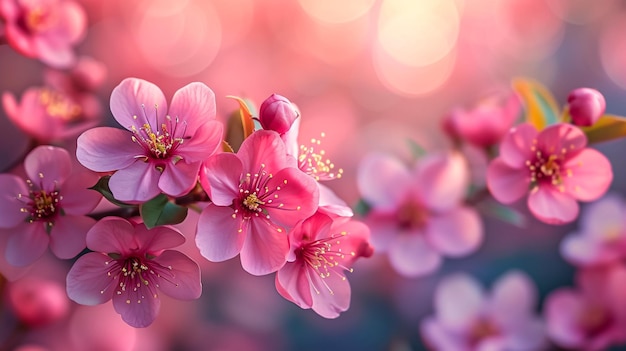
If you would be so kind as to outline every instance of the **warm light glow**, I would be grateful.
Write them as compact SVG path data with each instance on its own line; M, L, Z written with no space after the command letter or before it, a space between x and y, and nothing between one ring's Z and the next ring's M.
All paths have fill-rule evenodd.
M626 60L626 41L624 41L624 34L626 31L626 14L621 14L612 18L605 26L600 36L599 47L602 66L607 75L612 81L623 89L626 89Z
M338 1L334 0L299 0L300 5L308 15L320 21L331 23L342 23L352 21L362 16L368 12L374 3L374 0L342 0Z
M455 46L459 30L459 14L454 1L448 0L424 0L420 1L408 0L384 0L381 6L378 24L378 41L381 47L390 55L402 64L417 67L427 66L441 59L449 53Z

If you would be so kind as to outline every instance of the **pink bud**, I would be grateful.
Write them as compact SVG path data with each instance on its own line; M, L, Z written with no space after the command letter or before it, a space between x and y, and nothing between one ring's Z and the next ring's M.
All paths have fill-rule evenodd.
M299 116L299 114L294 105L286 98L277 94L273 94L263 102L260 107L259 119L262 127L266 130L273 130L280 134L283 134L289 130L294 122Z
M69 309L69 301L63 287L57 282L43 280L36 278L25 278L12 283L9 287L8 300L13 311L19 320L26 324L33 327L46 325L65 317Z
M605 111L606 105L605 99L599 91L589 88L579 88L570 92L568 96L569 112L571 117L572 123L578 126L591 126L602 116Z

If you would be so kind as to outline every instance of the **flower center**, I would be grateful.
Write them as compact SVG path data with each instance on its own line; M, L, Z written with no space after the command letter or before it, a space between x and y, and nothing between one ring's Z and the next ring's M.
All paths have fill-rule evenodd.
M18 194L17 198L26 205L20 209L21 212L27 214L26 220L30 223L37 221L46 222L47 229L50 229L53 224L53 218L59 213L63 213L59 202L63 199L58 190L46 191L48 190L36 190L33 184L30 180L26 180L30 188L28 195Z
M49 116L66 121L72 121L81 115L81 107L73 102L66 96L58 92L48 89L42 89L39 94L39 101Z
M356 256L356 252L342 252L341 248L334 248L340 246L343 236L347 235L347 232L341 232L324 239L320 239L303 245L296 253L301 260L307 265L315 270L318 276L324 279L329 277L333 272L339 275L343 280L345 277L341 270L335 269L338 268L351 272L354 270L344 265L343 261L347 255ZM329 291L332 296L333 290L325 283L323 283L325 288ZM319 293L319 288L313 285L317 293Z
M132 140L142 146L146 152L150 154L153 157L159 159L164 159L170 157L183 142L185 138L185 130L178 134L178 129L179 119L172 120L170 116L166 116L167 123L162 123L159 129L154 130L149 123L145 123L138 128L134 126L131 126L131 132L133 133ZM177 157L176 162L183 158ZM137 115L132 117L136 119Z
M243 201L243 205L248 209L251 211L260 212L262 208L259 208L260 205L264 205L265 203L258 198L256 192L255 193L249 194Z
M562 176L564 170L561 164L563 160L562 155L551 154L547 157L540 151L536 151L534 159L525 161L530 173L531 187L533 188L537 186L541 183L548 183L558 187L562 190L564 189L562 183L563 183Z
M320 139L311 139L311 146L307 147L303 145L300 145L300 153L298 157L298 167L305 173L313 177L316 181L337 179L342 177L343 169L338 169L335 173L335 166L329 159L325 158L325 150L316 151L314 146L322 144ZM321 137L325 137L325 133L322 133Z
M612 323L612 319L610 313L605 308L598 306L594 306L592 305L583 310L579 318L580 323L583 329L589 336L593 336L597 335L601 333L609 327Z
M471 328L469 334L469 338L470 344L475 345L487 338L499 335L500 332L493 323L486 319L482 318L477 321L474 324Z
M419 204L414 201L410 200L401 205L396 214L396 218L400 228L411 230L412 229L418 229L424 227L428 220L428 212Z
M54 21L54 17L51 12L40 6L38 6L31 9L26 10L23 19L23 25L29 32L34 33L41 32L49 28L53 25Z

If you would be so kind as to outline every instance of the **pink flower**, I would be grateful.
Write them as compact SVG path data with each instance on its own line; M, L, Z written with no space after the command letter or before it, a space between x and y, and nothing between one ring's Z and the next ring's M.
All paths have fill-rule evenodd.
M9 119L21 130L41 143L47 143L60 141L74 137L99 123L98 115L88 114L90 107L81 105L81 102L74 99L64 92L47 87L33 87L26 90L23 94L19 106L13 94L5 92L2 96L2 105Z
M586 267L609 264L626 258L626 204L620 196L613 194L604 197L597 201L590 204L582 213L580 223L580 229L564 238L561 244L561 252L565 259L575 265Z
M288 261L277 273L275 281L278 292L286 299L305 309L311 308L322 317L329 318L336 318L342 312L349 308L351 292L350 286L344 274L344 270L352 271L351 265L358 257L370 257L374 250L369 244L369 229L362 223L356 221L340 218L333 221L330 217L319 212L311 217L299 223L289 232L290 246Z
M591 126L605 113L606 103L604 96L597 90L589 88L579 88L570 92L567 99L569 111L573 124L580 126Z
M60 320L67 316L70 304L64 289L63 285L59 282L32 277L28 277L11 283L8 287L7 299L12 310L19 320L26 325L33 327L38 327L50 324Z
M468 172L466 162L459 153L431 154L422 158L412 170L396 159L382 154L371 154L363 159L358 170L358 186L363 199L372 207L365 220L370 227L374 246L380 252L387 252L391 264L398 273L407 276L421 276L435 271L441 263L442 256L459 257L467 255L476 250L483 240L483 232L482 223L477 212L473 209L462 204L468 181Z
M592 201L603 195L609 187L613 177L611 166L606 157L597 151L586 147L587 141L585 134L578 128L569 124L554 124L539 132L531 124L522 124L512 129L500 144L500 156L490 163L487 174L487 185L492 195L499 201L506 204L514 202L530 192L527 202L530 210L535 217L544 222L552 224L560 224L573 221L578 216L579 208L577 201Z
M547 325L547 332L550 339L559 346L570 349L589 351L596 351L605 350L614 345L626 342L626 324L624 318L624 306L623 297L626 280L626 270L618 265L604 269L597 269L580 271L577 277L578 289L562 288L551 293L546 299L544 312Z
M77 159L89 169L98 172L116 171L110 179L109 186L116 200L131 202L145 202L162 192L171 196L180 196L186 194L195 186L200 167L203 161L216 152L221 144L223 124L215 119L216 114L214 93L203 83L192 83L180 89L175 93L169 110L163 93L156 85L140 79L129 78L122 81L112 92L110 105L114 118L128 130L106 127L94 128L85 132L77 139Z
M75 63L75 56L71 48L83 38L86 28L86 16L82 7L73 1L65 0L31 0L27 1L11 0L0 0L0 18L4 19L5 25L5 36L9 44L20 53L28 57L38 58L47 65L59 68L67 68Z
M261 104L259 114L259 121L264 130L273 130L280 134L283 134L289 130L293 124L295 120L299 117L299 113L287 98L276 94L273 94Z
M198 221L196 243L204 257L211 261L223 261L234 257L240 253L242 266L248 272L255 275L261 275L274 272L284 265L289 248L287 233L296 223L312 215L317 210L319 193L315 181L295 167L295 160L286 153L285 146L276 132L259 130L244 140L237 154L225 153L215 155L206 162L205 170L206 182L201 183L213 201L202 212Z
M514 271L506 274L494 284L491 294L487 295L477 281L465 274L457 274L444 278L436 288L434 306L435 314L423 320L420 326L421 333L425 341L433 350L448 351L479 351L484 350L497 351L522 350L529 351L541 350L545 340L542 323L533 311L537 302L537 292L531 280L521 272Z
M452 111L444 118L443 123L444 130L450 135L455 138L459 138L476 146L483 147L494 145L501 141L508 131L513 125L521 112L521 103L520 99L514 91L505 96L495 95L483 100L479 102L471 109L466 110L458 108Z
M87 188L94 185L99 176L80 168L73 167L69 153L65 149L49 146L39 146L26 156L24 166L28 178L25 182L13 174L0 174L0 233L8 237L4 254L8 263L17 266L26 266L37 260L46 250L48 246L57 257L64 259L73 258L85 248L85 235L96 221L86 215L94 209L101 199L100 194Z
M77 303L85 305L96 305L104 303L112 299L115 310L120 314L125 322L134 327L147 327L154 321L160 309L159 291L173 298L184 300L198 299L201 294L200 270L197 264L179 251L166 249L184 244L185 238L176 229L166 226L161 226L148 230L143 223L133 223L121 218L107 217L98 222L87 234L87 247L94 251L81 256L72 267L67 276L67 292L69 297Z

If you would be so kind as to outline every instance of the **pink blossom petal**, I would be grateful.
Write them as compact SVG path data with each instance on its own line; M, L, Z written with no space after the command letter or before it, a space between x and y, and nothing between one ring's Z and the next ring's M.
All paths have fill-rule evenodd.
M284 142L281 140L279 135L275 131L258 130L244 140L237 154L241 160L243 165L243 169L253 174L258 173L264 170L270 173L276 172L286 167L296 167L295 158L287 157L287 153Z
M560 246L561 255L569 262L578 266L587 266L604 264L621 259L622 254L613 248L597 241L579 234L575 234L564 238Z
M547 323L547 333L552 341L563 347L572 348L576 348L581 345L585 338L583 331L577 326L578 317L583 312L584 306L580 295L570 289L560 289L551 293L546 299L544 313Z
M56 11L59 15L58 23L61 25L59 29L62 33L64 39L69 43L76 43L84 37L86 31L85 30L87 26L87 18L84 10L78 3L71 1L62 1L57 4L58 8Z
M17 115L19 112L19 107L15 97L12 93L6 92L5 91L2 95L2 105L6 114L9 119L14 120L18 120Z
M161 174L152 164L138 161L133 164L123 169L118 171L112 175L109 181L109 187L115 199L126 202L145 202L155 197L161 192L158 185Z
M24 266L32 264L43 255L48 247L49 239L48 235L45 230L43 222L36 222L32 223L25 223L15 228L13 233L8 239L5 253L7 262L15 266Z
M489 164L487 172L487 185L490 192L495 199L502 203L509 204L519 199L528 193L530 182L530 174L524 169L517 169L509 167L501 158L497 158Z
M310 281L307 274L307 268L305 263L300 261L287 263L277 272L275 280L276 288L280 295L286 299L294 303L301 308L308 309L312 307L313 301L312 290L310 286Z
M425 157L418 162L416 169L414 183L419 188L418 192L426 207L434 211L446 211L458 205L466 193L469 180L468 164L462 154L456 153L436 154Z
M579 208L578 203L568 195L559 191L556 187L549 185L540 185L531 192L528 198L528 206L531 212L535 217L544 222L550 224L562 224L572 222L578 216Z
M161 275L167 274L167 281L161 281L159 288L162 292L171 297L182 300L190 300L199 298L202 292L200 269L198 264L182 253L178 251L170 250L166 250L152 261L159 264L164 267L168 267L167 271Z
M168 108L166 99L159 87L152 83L141 79L133 78L125 78L118 86L114 88L111 94L110 101L111 112L118 123L123 127L129 130L131 126L140 126L147 123L153 126L160 126L162 121L164 121Z
M198 220L197 234L195 240L201 254L210 261L217 262L225 261L234 257L241 251L248 229L249 221L243 219L239 216L233 219L234 210L229 207L223 207L210 204L202 211Z
M465 256L477 250L483 239L483 229L482 222L478 214L474 209L467 207L459 207L437 216L432 216L427 224L426 235L428 242L441 253L448 256L455 257Z
M141 284L137 289L127 289L126 293L112 295L113 306L117 313L121 314L122 319L128 324L134 327L139 328L147 327L153 323L157 316L160 309L160 298L153 296L152 292L145 284Z
M325 318L337 318L340 314L348 309L350 305L351 295L351 290L349 282L341 275L332 273L328 276L322 278L317 271L309 267L309 273L311 277L311 283L313 303L312 308L316 313Z
M371 236L370 240L377 252L387 252L392 243L397 236L406 234L411 235L406 233L399 228L397 221L395 217L395 213L383 213L376 211L371 211L365 219L365 220L371 231ZM414 233L420 235L422 232Z
M243 170L243 166L240 159L235 155L231 153L221 153L209 158L205 163L204 172L209 186L203 184L205 191L207 191L212 202L219 206L230 206L235 198L239 195L239 185Z
M593 201L604 195L612 182L613 176L611 165L607 158L602 154L596 150L587 148L581 151L574 157L567 160L563 165L564 168L571 172L571 177L569 173L563 178L563 185L565 186L566 192L575 198L582 201Z
M525 162L530 159L531 159L535 152L533 150L538 134L537 130L530 124L524 123L512 128L502 141L500 145L500 156L503 162L511 167L516 169L525 168Z
M315 214L296 224L293 229L288 232L289 240L292 250L298 250L303 244L307 244L315 241L319 239L324 239L331 235L330 231L333 221L329 216L319 212L316 212Z
M33 40L33 44L40 60L46 64L54 68L63 69L71 67L76 61L76 57L71 47L67 44L60 45L62 44L51 41L49 38L39 37L35 37Z
M86 243L88 248L94 251L108 254L109 253L129 254L134 250L138 249L138 245L133 235L134 229L131 223L119 217L105 217L97 222L89 231L86 236Z
M476 351L500 351L507 350L506 347L505 341L502 337L498 336L488 337L483 339L479 341L475 348Z
M185 242L185 238L176 228L169 226L159 226L149 229L142 223L133 224L134 237L137 247L142 248L147 253L157 255L163 250L179 246Z
M466 346L466 341L462 339L459 334L451 332L440 322L431 317L426 317L420 324L420 332L426 344L434 349L443 351L464 350Z
M97 182L99 177L96 173L90 172L78 165L74 165L75 170L63 185L62 192L63 200L62 198L61 205L63 210L66 214L75 215L84 215L89 213L98 205L102 198L102 195L98 192L89 188L94 186ZM77 171L76 169L80 167Z
M357 177L357 183L359 191L366 202L377 209L394 209L406 194L405 190L411 181L412 177L407 167L396 158L382 154L374 153L365 156L360 162Z
M158 181L158 188L165 194L176 197L187 194L196 184L198 177L201 162L196 162L189 164L184 161L181 161L175 164L171 163L167 164L163 171L163 172Z
M69 259L74 257L80 253L86 246L86 234L97 221L87 216L76 216L66 215L58 218L56 220L50 234L50 241L49 245L53 254L62 259Z
M241 263L244 270L253 275L263 275L278 271L285 263L287 255L289 251L289 245L285 231L274 226L270 222L259 217L254 217L250 220L251 224L240 252Z
M388 251L388 256L391 264L398 273L408 277L413 277L422 276L433 272L438 269L442 261L440 255L427 241L422 233L400 234L391 242Z
M538 293L533 281L525 274L520 271L510 271L497 280L492 288L491 298L489 303L490 315L497 323L513 330L531 316L537 303Z
M24 161L24 168L27 175L34 184L42 187L43 190L50 191L59 188L71 174L72 170L72 165L69 153L64 149L52 146L38 146L27 155Z
M37 57L38 53L37 48L34 44L34 38L23 31L17 23L13 22L7 22L4 27L5 31L5 36L10 46L20 53L28 57L32 58Z
M223 133L223 126L221 122L214 120L209 120L198 127L193 136L182 145L179 149L181 155L185 161L189 163L199 161L203 161L215 153L219 148L221 146Z
M180 118L181 121L186 121L188 133L193 135L199 127L207 122L216 118L215 94L210 88L203 83L197 82L193 82L183 87L176 91L173 97L169 111L169 115L173 118Z
M480 316L484 309L485 299L483 288L475 279L468 275L459 273L446 276L441 280L436 289L434 294L434 307L437 319L443 325L449 330L458 332L468 330L477 317Z
M26 275L31 269L34 265L27 266L23 267L19 267L12 265L8 263L4 254L6 250L8 238L13 234L14 230L13 228L9 229L0 229L0 254L0 273L4 278L11 282L20 279Z
M272 222L282 226L291 227L301 220L311 216L317 211L319 200L319 192L317 182L311 177L305 174L298 169L289 167L281 170L275 174L267 183L267 188L276 190L267 193L267 198L272 200L271 204L262 197L260 198L267 203L263 207L267 212ZM278 197L272 198L274 195L278 195Z
M21 211L25 204L25 203L17 199L18 194L28 195L29 191L23 180L16 176L11 174L0 174L0 228L13 228L26 220L26 214Z
M281 137L286 146L287 154L297 158L300 152L298 143L297 138L298 140L299 129L301 121L301 118L297 118L293 123L288 131L282 134Z
M571 157L584 149L587 144L587 139L583 131L579 128L571 124L559 123L547 127L537 136L537 147L544 152L553 153L558 153L562 150L567 150L567 156Z
M92 252L79 257L68 273L66 281L68 298L82 305L96 305L101 304L111 299L118 283L119 282L106 274L111 268L111 258L104 254Z
M332 216L351 217L354 215L352 210L343 199L339 198L331 189L322 184L318 183L319 193L320 194L319 201L319 206L318 210Z
M113 171L126 168L137 161L136 156L144 154L144 151L137 144L132 142L130 133L126 131L115 128L107 127L98 127L86 131L78 137L76 156L80 163L90 170L98 172L104 172Z
M527 318L517 322L515 329L509 330L503 340L508 347L513 350L545 350L547 341L546 338L546 326L542 320L538 318L528 318Z
M601 242L618 238L622 238L626 237L626 223L623 218L626 211L626 204L621 196L617 194L609 194L590 204L585 208L580 217L580 225L582 228L582 235L586 236L593 240Z

